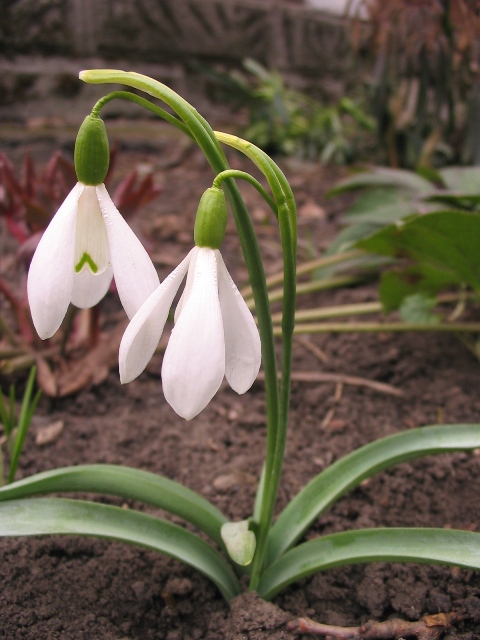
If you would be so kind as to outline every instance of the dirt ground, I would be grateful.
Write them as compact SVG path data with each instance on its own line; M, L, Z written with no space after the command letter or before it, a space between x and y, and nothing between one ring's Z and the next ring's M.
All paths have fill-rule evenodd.
M228 606L205 577L174 561L145 550L113 542L71 537L30 538L0 540L0 638L7 640L284 640L297 637L287 630L286 621L305 615L329 624L351 625L397 617L413 621L426 614L464 612L464 619L445 632L447 640L480 639L480 574L456 568L380 563L331 570L296 583L268 604L253 594L241 595ZM42 398L20 463L19 478L59 466L101 462L127 465L165 475L201 493L233 520L250 517L265 444L264 389L260 378L245 396L237 396L226 384L200 416L187 423L165 403L160 385L161 352L157 353L140 379L121 387L115 366L101 385L92 385L67 398ZM451 334L356 334L316 335L294 341L294 372L321 372L362 377L363 383L333 382L293 382L289 439L277 511L320 470L352 449L380 437L422 425L480 421L480 362ZM480 530L480 458L478 452L445 455L404 464L379 474L342 498L317 521L307 537L357 528L381 526L428 526ZM151 164L164 190L154 204L142 211L134 223L147 242L162 279L191 248L193 219L200 194L211 184L211 171L198 151L160 136L158 140L126 144L121 154L123 164ZM341 202L325 200L325 192L341 170L284 161L282 165L297 195L300 214L300 261L318 254L335 234ZM250 187L242 187L257 227L268 274L277 271L281 266L278 233L265 207ZM374 300L374 284L299 299L299 307ZM233 226L229 227L222 255L239 285L245 283L246 274ZM113 292L101 306L105 331L122 318L121 307ZM38 444L37 434L55 421L64 421L62 433L46 444ZM401 397L370 386L369 381L384 382L402 392ZM31 150L40 157L52 142L38 141ZM25 145L11 145L4 150L20 158ZM232 152L232 165L247 170L248 164ZM107 496L100 501L120 505L123 501ZM141 505L128 503L124 506L153 511Z

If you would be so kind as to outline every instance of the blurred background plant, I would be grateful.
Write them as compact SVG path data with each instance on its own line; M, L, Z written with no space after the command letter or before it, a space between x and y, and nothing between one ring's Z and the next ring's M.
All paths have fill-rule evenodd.
M475 306L479 303L480 283L480 264L478 258L480 250L480 167L446 167L423 175L409 170L379 167L359 172L340 181L328 192L331 197L354 191L357 195L340 219L343 228L319 258L300 264L297 271L299 277L298 294L302 295L334 288L351 286L373 281L378 286L378 300L340 305L304 308L300 299L296 319L296 333L387 331L450 331L456 333L471 351L480 359L480 324L475 318ZM268 283L271 288L270 299L274 302L280 299L280 291L274 288L281 280L281 273L272 275ZM280 332L281 315L276 314L273 320ZM358 320L358 316L372 315L374 320ZM250 292L246 290L247 301L251 304Z
M373 70L370 84L371 112L375 119L379 145L376 163L386 163L393 167L440 166L447 163L480 164L480 49L478 35L480 31L480 6L476 0L360 0L350 12L350 33L354 51L363 60L368 59Z
M480 241L480 167L447 167L428 173L428 178L410 171L380 168L359 172L339 182L330 192L330 197L355 190L359 195L342 217L347 226L330 246L329 253L356 248L385 257L394 267L381 270L379 296L385 313L398 310L403 319L413 321L411 301L413 295L418 302L422 298L432 301L439 292L447 290L480 292L480 267L478 261ZM424 321L437 322L440 318L432 313L424 314ZM430 306L426 301L425 310Z
M375 122L365 111L361 103L345 96L332 104L321 104L306 93L289 88L281 72L267 69L256 60L246 59L243 63L245 71L238 69L225 73L203 66L204 72L221 91L219 95L236 109L246 111L247 123L239 134L272 155L294 156L311 161L333 162L339 164L351 162L362 154L375 128Z
M370 330L384 327L382 313L398 313L403 324L391 325L393 331L429 325L436 330L447 330L447 320L464 318L468 301L479 287L475 261L478 208L478 175L474 169L461 169L458 164L480 163L480 7L475 0L360 0L351 3L347 24L353 53L344 66L348 70L358 70L353 79L342 78L334 97L316 99L317 93L292 87L309 85L290 82L290 76L247 58L237 70L221 71L204 63L203 70L213 88L213 97L225 101L242 115L238 134L272 154L292 156L315 162L331 163L376 162L390 166L356 173L332 189L331 195L357 190L358 196L341 218L342 230L323 254L299 266L299 293L303 293L379 280L379 299L370 306L320 310L314 308L298 318L298 331L307 332L309 323L354 313L380 313L380 323L370 323ZM7 157L0 153L0 218L19 247L15 257L8 256L10 267L14 259L16 279L6 281L4 256L0 270L0 290L6 303L0 306L0 374L24 370L36 362L43 390L52 395L67 393L81 382L81 375L67 385L65 376L54 379L47 363L79 345L97 345L99 340L99 309L82 313L69 312L61 339L39 344L32 331L25 295L24 279L28 262L43 229L76 180L72 165L56 152L41 171L26 154L21 178ZM118 186L113 197L122 214L128 216L159 194L150 174L142 178L132 171ZM280 296L275 287L281 280L281 273L270 278L272 303ZM439 301L453 300L454 308L438 310ZM109 360L100 354L90 370ZM312 245L311 256L318 256L318 249ZM327 322L317 329L327 331ZM439 258L440 245L446 253ZM360 324L349 323L352 331Z
M40 389L33 393L37 368L32 367L27 380L20 407L17 412L17 395L15 385L11 384L7 398L3 397L2 389L0 387L0 420L3 433L0 431L0 486L14 481L22 449L30 424L41 394ZM6 457L9 457L8 474L5 462Z
M48 362L53 358L63 360L67 354L84 345L93 348L99 346L100 328L98 307L80 312L70 308L59 337L42 342L38 338L31 322L26 293L26 276L31 258L44 230L77 180L73 163L63 157L60 151L55 151L43 168L37 167L30 154L24 154L23 169L20 173L7 156L0 152L0 220L4 225L5 233L2 244L0 271L0 291L6 304L0 305L0 374L11 375L29 368L36 362L40 387L49 395L58 395L60 388L60 378L65 378L65 371L55 375ZM136 169L131 171L121 180L112 193L112 199L126 219L132 219L141 207L155 199L162 190L154 182L152 171L142 174ZM74 376L63 387L63 395L89 382L89 376ZM115 146L111 151L110 168L105 183L110 183L118 155L118 150ZM13 240L17 250L10 246Z
M480 164L480 5L473 0L361 0L347 3L348 27L354 55L352 65L360 70L352 94L362 97L356 102L344 97L328 108L300 92L288 89L282 76L248 60L244 65L250 76L233 71L225 84L243 107L247 106L248 124L242 133L270 152L297 155L310 160L344 162L358 160L388 165L355 171L330 191L330 197L356 191L357 196L340 218L341 231L320 257L299 265L299 295L374 281L378 283L378 301L302 310L297 313L297 332L438 330L457 332L478 357L480 350L476 337L480 330L473 311L480 289L478 258L480 251L480 169L461 165ZM272 302L279 300L281 274L274 274L270 279ZM353 316L374 315L368 322L352 321ZM370 131L376 130L377 142L371 145ZM365 74L365 61L371 70ZM244 293L250 303L248 287ZM348 318L348 322L331 321Z

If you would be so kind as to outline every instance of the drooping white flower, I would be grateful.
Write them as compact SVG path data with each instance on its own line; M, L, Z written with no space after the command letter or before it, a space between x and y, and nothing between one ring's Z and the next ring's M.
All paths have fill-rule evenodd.
M130 382L143 371L158 345L173 300L186 274L186 286L175 313L175 324L167 346L162 365L162 381L165 398L178 414L188 420L194 417L208 404L219 388L225 375L232 389L241 394L247 391L253 383L259 371L261 356L259 333L251 313L228 272L218 249L196 246L179 265L148 298L132 319L125 332L120 346L119 357L120 376L122 383Z
M70 302L81 308L89 308L98 303L106 294L113 276L123 306L129 318L133 317L141 305L158 285L159 280L152 262L143 246L114 205L103 183L93 186L78 182L67 197L43 234L31 262L27 284L28 299L35 328L42 339L50 338L58 329L65 315Z

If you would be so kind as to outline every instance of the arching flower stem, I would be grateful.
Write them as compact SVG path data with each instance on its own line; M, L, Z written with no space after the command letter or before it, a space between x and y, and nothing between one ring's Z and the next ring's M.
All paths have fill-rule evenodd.
M220 188L222 182L229 178L233 178L242 179L248 182L257 190L267 203L269 205L275 216L278 220L278 212L276 203L271 197L263 186L249 173L239 170L230 169L220 172L215 178L212 185L214 187Z
M157 105L146 99L131 92L125 91L114 91L99 99L92 109L91 115L98 116L103 107L114 99L121 99L133 102L145 108L174 126L189 137L194 138L186 125L180 120Z
M293 332L295 321L297 220L295 200L290 186L282 171L268 155L253 144L238 137L221 132L215 132L217 139L245 154L266 177L275 200L280 231L284 263L283 278L282 343L282 368L279 398L279 419L275 430L267 430L267 454L261 480L258 486L255 504L255 514L259 521L259 528L256 553L253 562L250 584L251 591L257 589L263 567L265 549L273 515L283 463L286 441L290 400Z

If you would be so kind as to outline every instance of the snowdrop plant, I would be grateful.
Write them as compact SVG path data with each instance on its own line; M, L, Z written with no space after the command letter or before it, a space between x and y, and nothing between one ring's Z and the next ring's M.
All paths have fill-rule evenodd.
M0 487L0 535L79 534L115 539L153 549L189 564L210 578L228 601L239 593L247 573L250 588L268 600L290 584L317 571L347 564L380 561L415 561L480 568L480 533L447 529L366 529L342 532L301 542L308 528L338 498L370 476L397 463L423 456L480 447L480 425L437 425L408 430L371 443L341 458L312 479L273 521L287 437L295 306L296 258L296 209L291 187L280 169L267 154L247 141L214 130L190 104L166 86L144 75L116 70L90 70L79 74L84 82L121 84L146 93L149 99L125 91L110 93L95 106L90 123L99 130L98 113L113 98L129 99L151 110L194 140L203 151L214 172L213 185L200 200L194 234L195 248L160 285L152 274L135 299L130 298L144 273L151 273L150 263L135 262L141 251L112 208L101 184L103 172L85 175L81 168L78 186L67 199L31 264L29 289L35 323L45 336L54 331L69 301L89 303L104 292L110 268L119 285L120 296L131 320L120 347L120 374L124 383L141 373L157 345L175 294L186 276L186 286L176 310L176 322L164 358L162 374L166 399L180 415L190 420L210 401L225 375L231 386L241 394L251 386L262 360L266 401L266 435L265 458L252 511L240 522L229 522L226 516L202 495L169 479L132 468L98 464L68 467L44 472ZM278 366L265 274L253 225L235 182L239 179L246 180L261 193L278 221L284 261L281 360ZM228 273L220 253L227 213L224 193L233 213L254 297L257 328ZM211 545L202 537L163 518L90 501L32 496L72 491L116 495L150 504L187 521L211 540ZM269 192L250 174L229 168L221 143L244 153L265 177ZM95 133L86 142L91 165L97 164ZM207 352L209 364L206 378L198 385L200 363ZM67 270L67 285L51 286ZM151 97L162 100L174 115L152 102ZM119 262L115 257L123 250L125 259Z

